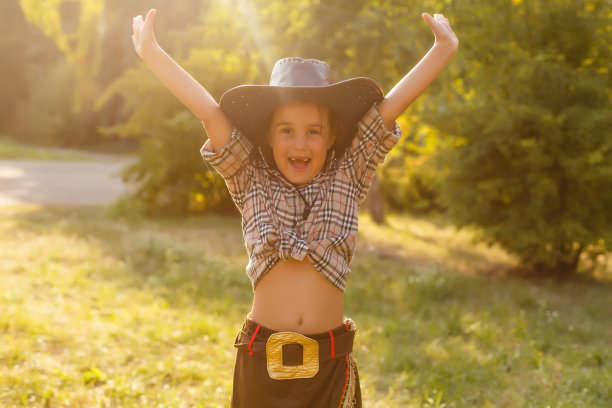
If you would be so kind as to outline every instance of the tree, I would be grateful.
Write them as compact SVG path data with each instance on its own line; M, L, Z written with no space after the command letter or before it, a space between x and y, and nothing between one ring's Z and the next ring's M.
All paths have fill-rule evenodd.
M0 89L3 89L0 93L0 133L15 135L22 134L25 109L28 96L28 86L25 71L26 64L25 45L28 31L26 22L18 0L5 0L0 3L0 14L3 18L3 23L0 27L0 72Z
M128 138L139 138L141 142L140 160L123 172L124 180L136 183L135 197L149 213L180 214L195 213L213 209L224 211L235 209L223 181L212 168L206 165L198 152L207 138L202 123L171 95L143 62L139 62L110 84L98 102L98 106L104 106L112 97L118 97L122 102L122 115L126 117L124 121L113 126L106 126L103 132ZM221 2L204 2L200 11L194 14L198 20L197 24L158 28L157 39L164 48L218 100L223 92L239 83L259 82L257 67L261 65L261 56L255 47L247 48L248 37L244 35L247 22L236 18L234 10ZM178 7L159 14L156 22L162 27L170 21L186 21L173 13Z
M432 97L424 117L448 135L448 146L436 159L444 173L442 195L451 217L460 225L472 224L483 228L486 242L499 244L518 255L528 270L549 275L567 276L576 273L581 253L591 245L601 246L612 227L612 51L612 5L605 1L527 1L515 0L501 5L482 0L473 0L457 9L458 31L463 39L458 67L462 74L452 84L453 99L446 105Z

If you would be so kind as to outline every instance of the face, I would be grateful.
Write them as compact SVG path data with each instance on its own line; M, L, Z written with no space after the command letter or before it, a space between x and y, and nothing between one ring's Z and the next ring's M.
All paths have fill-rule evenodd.
M299 102L284 105L278 108L273 115L268 135L268 141L272 149L274 160L279 170L287 180L296 185L307 184L319 173L325 163L327 151L331 148L334 142L334 136L330 130L329 111L325 108L312 103L305 103Z

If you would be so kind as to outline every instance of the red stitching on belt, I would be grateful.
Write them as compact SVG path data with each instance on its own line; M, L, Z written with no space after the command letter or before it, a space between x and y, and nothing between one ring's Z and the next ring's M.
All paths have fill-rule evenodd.
M329 332L331 340L331 358L332 360L336 357L335 356L334 337L331 330Z
M248 346L249 354L249 355L253 355L253 353L251 349L252 344L256 336L259 329L260 329L261 325L258 325L250 341Z
M341 405L343 400L344 399L348 381L349 379L349 365L348 354L346 357L347 368L346 369L346 376L345 383L343 389L338 407L339 408L340 408Z

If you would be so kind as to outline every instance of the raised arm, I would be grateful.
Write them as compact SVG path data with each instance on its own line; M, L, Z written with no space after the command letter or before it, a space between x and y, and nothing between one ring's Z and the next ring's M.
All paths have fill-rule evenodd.
M221 149L230 139L232 127L226 116L220 108L218 104L206 89L176 63L158 44L154 36L153 26L156 13L156 9L151 9L147 14L144 20L141 15L134 17L133 22L133 34L132 39L137 53L169 90L189 109L202 121L215 151Z
M434 80L455 54L458 47L458 40L447 20L442 14L434 14L433 18L428 13L423 13L423 17L434 32L435 42L433 46L428 52L410 72L397 83L381 102L378 109L380 114L387 129L393 129L393 123L404 111Z

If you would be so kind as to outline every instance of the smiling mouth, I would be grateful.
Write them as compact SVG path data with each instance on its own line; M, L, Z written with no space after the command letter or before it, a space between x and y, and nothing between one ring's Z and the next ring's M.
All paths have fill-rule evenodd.
M295 158L289 158L289 161L293 168L297 169L298 170L303 170L307 168L311 160L308 158L299 159Z

